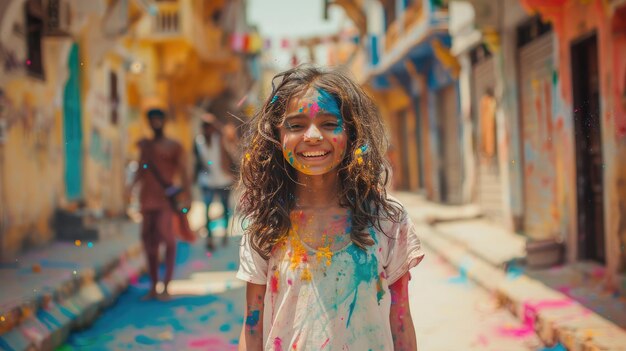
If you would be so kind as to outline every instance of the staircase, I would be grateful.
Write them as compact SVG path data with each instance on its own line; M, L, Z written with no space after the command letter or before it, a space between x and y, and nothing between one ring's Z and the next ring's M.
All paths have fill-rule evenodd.
M495 221L500 221L502 218L502 210L503 204L501 183L497 163L487 163L481 162L479 165L478 203L481 208L484 215L489 218Z
M86 224L86 214L82 211L71 212L61 209L57 209L55 214L53 227L55 231L56 239L60 241L74 241L78 240L85 241L95 241L98 239L99 235L98 229L93 226Z

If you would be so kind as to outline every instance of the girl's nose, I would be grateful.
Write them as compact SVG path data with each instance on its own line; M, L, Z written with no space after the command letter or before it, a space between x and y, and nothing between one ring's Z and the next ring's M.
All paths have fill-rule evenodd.
M322 139L322 135L320 131L315 125L316 124L311 124L309 128L307 130L304 135L304 139L307 140L320 140Z

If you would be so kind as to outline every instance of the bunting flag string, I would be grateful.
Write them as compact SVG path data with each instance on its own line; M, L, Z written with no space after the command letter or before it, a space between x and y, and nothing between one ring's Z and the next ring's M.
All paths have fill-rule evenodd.
M346 33L322 36L318 36L305 38L283 38L277 39L267 38L263 38L256 32L248 33L233 33L230 37L230 47L234 52L252 54L258 53L262 50L268 50L274 47L287 50L294 49L298 47L307 47L335 43L350 42L358 46L361 38L357 35L347 34Z

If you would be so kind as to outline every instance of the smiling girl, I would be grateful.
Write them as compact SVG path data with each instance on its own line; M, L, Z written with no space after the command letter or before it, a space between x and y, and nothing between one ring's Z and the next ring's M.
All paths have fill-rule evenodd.
M388 169L384 156L387 142L381 117L370 98L346 75L336 70L327 71L309 66L301 66L277 75L273 81L280 80L263 106L251 121L246 140L240 183L242 195L238 208L246 223L240 254L240 265L237 277L247 282L246 312L239 350L416 350L416 339L408 301L409 270L421 261L423 254L413 225L402 205L386 193Z

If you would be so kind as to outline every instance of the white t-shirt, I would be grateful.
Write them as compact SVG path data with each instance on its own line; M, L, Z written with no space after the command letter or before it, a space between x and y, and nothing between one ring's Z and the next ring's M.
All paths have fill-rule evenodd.
M292 227L287 238L275 246L268 261L250 248L248 237L243 237L240 252L240 264L237 277L245 281L266 286L263 325L265 350L394 350L389 318L391 300L388 287L418 263L423 253L412 221L404 211L401 223L381 222L385 235L371 226L368 230L376 242L365 251L352 243L348 234L351 226L349 216L331 215L324 221L318 216L313 224L302 211L294 211L291 216ZM317 230L322 230L322 235L310 235Z
M233 182L233 177L225 172L222 168L221 164L222 160L222 156L220 150L220 135L216 133L211 136L211 144L207 143L204 135L200 134L195 139L196 146L198 150L199 157L204 169L200 173L198 176L198 182L200 186L211 188L219 188L231 186Z

